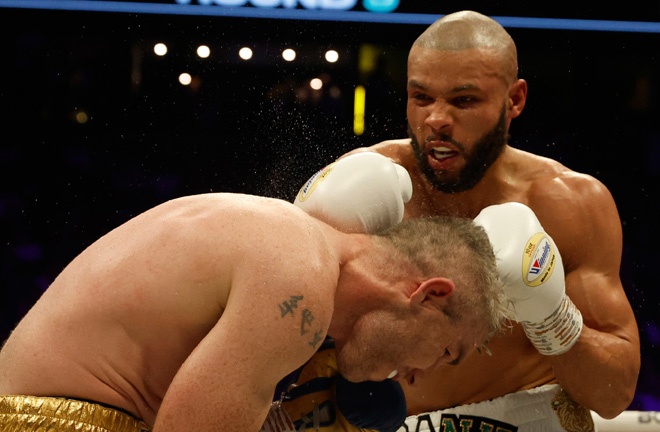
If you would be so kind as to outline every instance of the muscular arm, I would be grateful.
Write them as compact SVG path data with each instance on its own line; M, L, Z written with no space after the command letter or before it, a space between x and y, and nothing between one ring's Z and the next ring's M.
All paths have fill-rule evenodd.
M154 427L154 432L197 431L257 432L267 416L277 382L309 359L320 345L329 326L338 271L318 235L313 229L303 226L286 214L269 214L269 223L265 230L260 229L258 219L245 221L251 214L242 215L243 223L226 230L235 234L242 246L223 239L220 248L232 248L236 250L231 277L231 291L222 316L181 366L163 399ZM277 218L281 219L282 225L272 221Z
M537 212L545 228L555 240L564 260L566 275L566 292L583 315L584 327L576 344L565 354L549 357L556 375L563 388L579 403L595 411L604 418L613 418L628 407L634 395L640 366L640 346L637 324L620 279L620 264L622 253L622 235L620 219L614 202L609 192L601 183L590 177L578 175L568 178L562 186L568 189L558 194L568 200L553 201L554 210L545 205L535 206L545 209Z

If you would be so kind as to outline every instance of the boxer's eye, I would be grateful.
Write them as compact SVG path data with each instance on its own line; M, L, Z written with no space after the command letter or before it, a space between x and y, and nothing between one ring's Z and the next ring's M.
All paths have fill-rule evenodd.
M476 348L476 349L479 354L483 354L484 353L488 355L488 356L492 356L492 353L485 344Z
M446 348L443 353L441 358L442 358L443 361L448 364L452 364L453 358L453 357L451 353L448 348Z

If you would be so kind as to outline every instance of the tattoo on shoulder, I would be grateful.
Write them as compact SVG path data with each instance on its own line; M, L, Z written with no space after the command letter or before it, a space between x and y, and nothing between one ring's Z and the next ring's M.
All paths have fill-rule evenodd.
M317 348L318 344L323 340L323 331L318 329L314 329L315 319L313 312L302 304L304 297L301 295L292 295L286 300L279 304L280 313L282 318L291 315L292 317L300 319L300 332L301 336L305 336L309 339L308 343L314 348Z

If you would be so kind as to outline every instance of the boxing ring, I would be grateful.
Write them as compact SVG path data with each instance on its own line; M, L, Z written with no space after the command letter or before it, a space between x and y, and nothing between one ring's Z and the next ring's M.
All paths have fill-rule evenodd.
M596 432L660 432L660 412L650 411L625 411L611 420L604 419L594 412L591 413L596 427Z

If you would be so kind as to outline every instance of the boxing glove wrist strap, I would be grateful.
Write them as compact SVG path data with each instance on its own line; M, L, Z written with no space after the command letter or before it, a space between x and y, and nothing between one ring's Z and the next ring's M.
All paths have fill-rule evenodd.
M567 295L565 295L559 307L549 316L541 322L536 323L530 322L523 322L521 323L527 336L540 353L544 355L555 355L562 354L569 350L575 343L580 336L583 325L583 320L580 312Z

